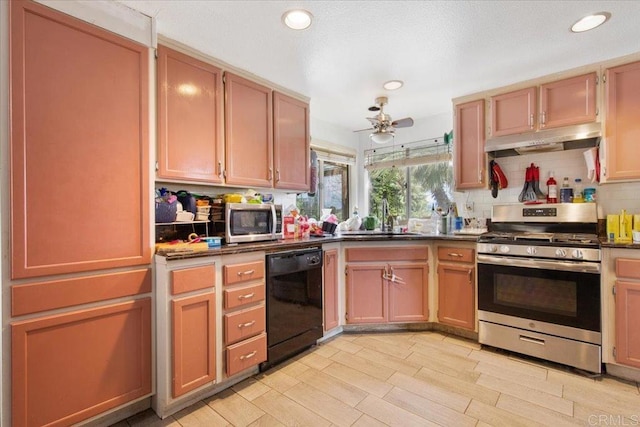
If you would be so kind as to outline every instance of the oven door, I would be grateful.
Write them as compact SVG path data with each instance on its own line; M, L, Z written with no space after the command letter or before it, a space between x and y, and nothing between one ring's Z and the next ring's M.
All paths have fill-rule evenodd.
M478 254L478 310L523 319L528 319L590 331L601 332L600 263L561 261L495 256Z

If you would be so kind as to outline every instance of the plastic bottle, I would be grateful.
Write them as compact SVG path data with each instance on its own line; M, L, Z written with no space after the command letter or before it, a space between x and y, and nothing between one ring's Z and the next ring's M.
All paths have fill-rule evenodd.
M573 190L570 186L569 179L568 177L564 177L562 185L560 191L560 199L561 203L571 203L573 198Z
M553 171L550 171L549 176L549 178L546 183L548 188L547 203L557 203L558 199L557 198L557 183L555 179L554 180L554 175Z
M582 186L582 182L581 178L576 178L574 181L574 192L573 203L582 203L584 202Z

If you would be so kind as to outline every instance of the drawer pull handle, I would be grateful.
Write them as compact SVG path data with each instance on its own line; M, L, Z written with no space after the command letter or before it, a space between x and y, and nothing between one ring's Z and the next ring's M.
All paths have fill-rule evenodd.
M239 301L240 300L253 298L255 295L255 293L253 291L252 293L241 295L238 296Z
M253 357L257 354L257 350L255 350L245 355L240 356L240 360L245 360L249 359Z
M256 322L257 321L253 320L252 321L245 323L238 324L238 328L243 328L253 326Z
M520 334L519 339L523 341L540 345L545 345L545 341L542 339L521 335Z
M246 271L241 271L237 272L237 274L238 276L249 275L253 274L256 271L254 270L248 270Z
M458 253L448 253L448 256L452 257L456 257L460 258L464 256L463 255Z

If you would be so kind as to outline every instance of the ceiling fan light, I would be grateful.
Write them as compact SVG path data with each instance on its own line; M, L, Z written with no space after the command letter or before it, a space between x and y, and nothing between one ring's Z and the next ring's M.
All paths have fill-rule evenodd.
M388 81L383 84L383 88L386 90L396 90L400 88L404 85L403 81L399 80L392 80Z
M612 15L608 12L601 12L593 14L583 17L571 26L571 31L575 33L584 32L595 28L601 25L607 21Z
M298 9L296 10L292 10L285 12L282 16L282 20L285 25L290 28L296 30L303 30L311 26L312 18L312 14L306 10Z
M370 138L373 142L378 144L382 144L390 142L394 140L394 135L393 133L385 132L376 132L371 134L370 133Z

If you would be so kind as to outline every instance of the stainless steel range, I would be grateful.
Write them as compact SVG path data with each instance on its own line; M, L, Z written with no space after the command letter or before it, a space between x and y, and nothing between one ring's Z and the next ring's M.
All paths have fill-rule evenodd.
M601 252L597 232L597 208L594 203L566 204L515 205L494 205L492 212L491 231L480 236L478 246L478 293L479 343L488 345L564 364L595 373L602 372L601 343Z

